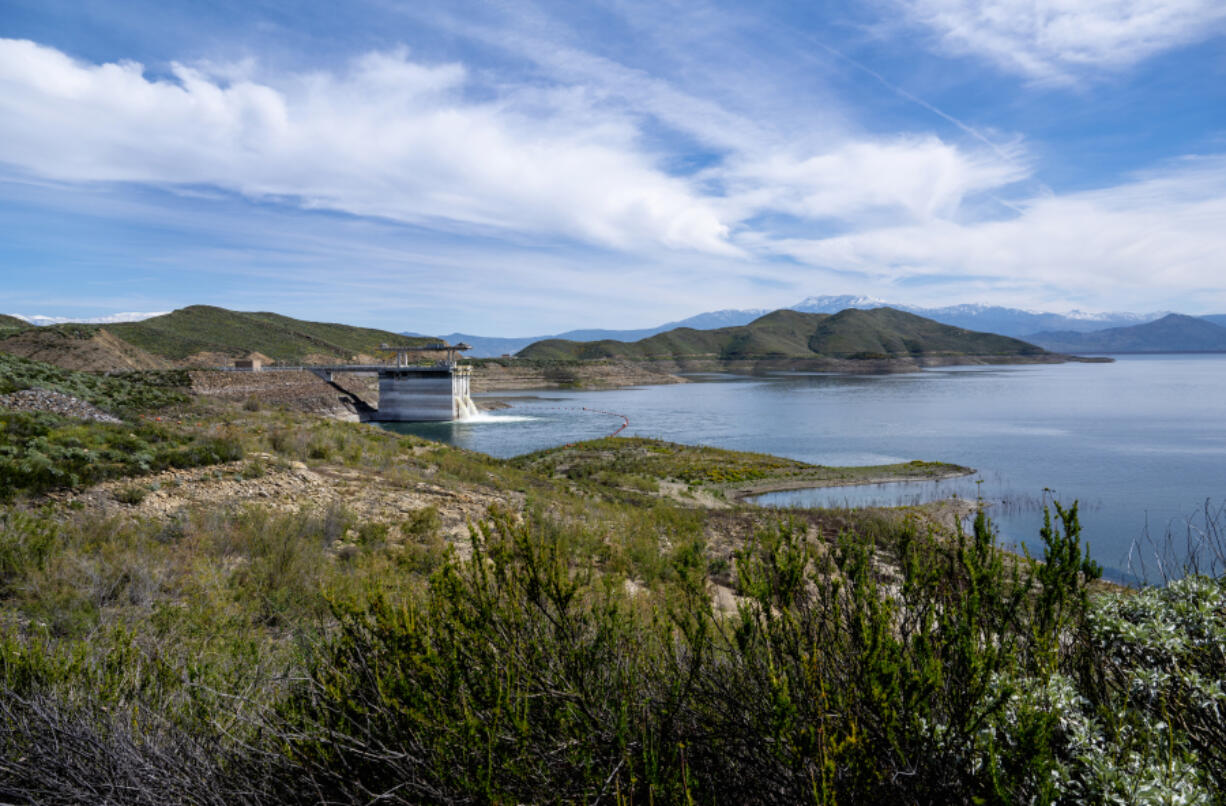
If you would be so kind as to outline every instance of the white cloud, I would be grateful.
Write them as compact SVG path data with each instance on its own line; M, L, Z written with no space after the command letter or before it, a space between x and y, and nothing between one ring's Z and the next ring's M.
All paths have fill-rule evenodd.
M577 82L487 83L460 64L427 65L411 61L405 51L366 54L344 70L266 76L257 64L173 66L170 78L153 78L136 63L89 65L35 43L0 39L0 159L31 174L81 189L81 182L153 183L192 197L205 210L218 189L220 208L231 193L324 209L415 224L443 231L442 236L405 237L401 227L379 227L378 243L367 243L361 226L325 247L304 231L294 260L314 266L321 286L339 283L337 267L368 266L348 283L429 276L440 267L538 311L555 304L559 329L578 298L592 311L608 303L657 310L668 319L738 299L758 307L793 289L862 292L886 294L901 281L922 280L925 288L972 289L1034 300L1058 287L1088 299L1110 289L1192 292L1220 287L1218 255L1226 253L1226 157L1190 160L1110 189L1023 201L1015 218L981 221L982 203L1030 177L1030 160L1019 142L996 148L953 144L930 134L866 135L832 129L811 137L735 123L741 118L713 104L695 106L691 135L719 150L711 166L689 178L672 175L661 166L690 154L692 139L669 153L648 151L646 129L669 124L662 110L685 99L665 82L621 76L612 62L586 63ZM249 251L210 242L219 266L303 285L304 279L270 258L262 268ZM632 257L567 244L539 250L539 240L557 238L637 253ZM93 205L111 209L123 201L110 185L95 185ZM787 232L840 231L839 237L780 237ZM495 235L488 239L447 239L456 230Z
M1226 5L1219 0L894 0L908 19L937 33L941 48L951 53L981 55L1002 68L1038 81L1067 82L1086 70L1116 70L1136 64L1160 52L1210 38L1226 30Z
M172 78L151 79L139 63L81 64L59 51L27 41L0 40L0 153L5 161L38 175L64 181L144 182L182 187L187 194L212 187L319 208L421 224L570 238L616 249L648 251L662 247L735 257L746 255L730 232L763 211L811 219L854 221L863 216L913 221L954 216L966 196L1018 180L1027 170L997 154L967 152L928 134L874 138L829 134L822 143L752 135L756 127L706 101L690 99L667 85L604 61L566 57L591 84L481 86L493 100L470 101L474 78L458 63L430 66L411 62L405 50L366 54L344 71L261 77L255 64L172 66ZM723 160L691 180L667 174L642 146L644 119L670 120L680 115L712 139L722 130Z
M1226 251L1226 156L1183 160L1161 171L1115 187L1061 196L1040 197L1024 204L1022 214L1008 220L961 224L949 221L867 230L821 240L794 239L774 243L771 248L814 265L895 281L908 278L958 278L961 282L984 280L1026 290L1036 299L1044 288L1063 288L1071 294L1093 294L1105 299L1146 301L1156 294L1177 294L1221 287L1222 256Z
M667 247L736 255L715 208L684 181L659 170L637 144L635 127L584 102L581 94L570 90L509 92L487 103L467 100L468 78L460 65L425 66L409 61L404 52L368 54L343 74L319 73L267 78L223 79L183 65L172 66L173 79L148 79L139 63L80 64L57 50L26 41L0 40L0 155L5 161L48 178L76 181L119 181L216 186L254 197L295 198L305 205L417 223L450 223L574 238L620 249Z
M751 209L769 209L808 219L834 219L847 222L862 221L866 215L887 215L903 221L919 222L955 217L965 197L1016 182L1030 174L1020 158L1007 162L990 153L967 153L932 136L906 136L885 140L861 140L844 143L824 153L799 155L783 152L765 153L736 160L727 175L732 203Z

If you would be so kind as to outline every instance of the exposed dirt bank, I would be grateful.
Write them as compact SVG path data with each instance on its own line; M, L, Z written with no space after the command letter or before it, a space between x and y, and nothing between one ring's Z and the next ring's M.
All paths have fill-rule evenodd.
M150 369L163 369L172 367L173 363L151 354L124 341L104 330L100 330L85 338L80 335L39 328L32 328L0 340L0 350L21 357L53 364L66 369L100 372L119 370Z
M336 376L332 385L311 373L303 371L229 372L210 370L192 370L190 374L193 392L207 398L244 402L254 408L279 406L329 417L356 421L365 405L371 404L369 387L364 382L365 376ZM375 401L377 405L377 383L375 383Z
M162 520L171 519L190 510L222 508L253 503L283 511L341 506L363 521L396 525L410 518L414 512L431 506L437 510L441 523L441 531L449 542L464 543L468 540L468 523L483 520L491 504L518 511L523 505L523 494L447 480L444 485L421 482L398 484L368 471L335 465L308 466L301 462L284 462L265 454L256 454L243 461L207 467L168 471L144 477L105 482L78 493L55 493L48 498L109 516L125 514ZM135 487L141 495L130 494Z
M641 362L620 361L560 362L556 365L542 365L532 362L509 360L504 363L492 361L477 362L473 370L472 387L473 392L507 391L511 390L573 388L605 388L687 382L682 378L673 375L667 368Z
M904 470L879 475L848 479L768 479L741 484L727 490L725 494L731 499L740 502L746 502L749 498L766 493L792 490L828 488L917 481L936 481L973 475L976 471L969 468L960 468L941 471L926 470L912 475L906 474Z
M845 359L824 357L745 360L722 360L715 357L699 357L638 362L647 368L664 373L707 372L734 372L752 374L782 371L855 373L860 374L884 374L914 372L926 368L969 365L1057 364L1072 361L1093 361L1065 355L1046 354L1034 356L978 355L929 355L888 358Z

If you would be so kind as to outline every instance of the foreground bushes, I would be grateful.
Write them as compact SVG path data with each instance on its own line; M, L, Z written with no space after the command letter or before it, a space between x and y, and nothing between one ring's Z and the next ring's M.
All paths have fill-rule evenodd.
M1226 677L1226 589L1221 581L1195 577L1159 590L1090 596L1088 586L1097 573L1080 544L1076 507L1044 528L1045 565L1039 568L999 551L983 516L952 543L914 525L863 520L855 531L819 540L787 524L762 533L736 556L736 607L714 610L700 541L676 539L667 549L669 570L647 589L607 571L587 541L541 517L498 516L475 533L471 557L449 554L421 593L380 585L332 599L334 625L305 648L301 670L254 702L251 683L231 693L186 684L181 693L107 698L105 685L75 701L47 669L22 660L13 643L1 647L0 796L14 800L71 801L87 781L98 800L156 789L194 801L473 803L695 803L1223 802L1223 681ZM51 729L71 760L46 749Z
M1110 603L1091 608L1086 587L1097 571L1082 555L1075 508L1045 531L1047 565L1031 578L1004 560L983 517L953 548L907 526L874 542L846 534L821 550L788 527L762 536L738 558L740 603L730 620L712 610L696 556L677 555L677 582L659 602L642 602L568 555L564 540L543 540L535 528L500 520L479 537L471 561L451 561L434 579L426 600L396 606L380 598L365 606L337 605L340 634L313 659L308 679L282 707L286 755L329 797L342 801L559 802L855 803L1052 802L1207 802L1221 798L1221 759L1209 745L1223 728L1222 714L1174 694L1139 704L1134 682L1108 677L1131 673L1149 679L1152 657L1125 659L1111 632ZM1221 682L1226 612L1208 603L1199 621L1163 625L1218 648L1197 655L1204 666L1183 679Z

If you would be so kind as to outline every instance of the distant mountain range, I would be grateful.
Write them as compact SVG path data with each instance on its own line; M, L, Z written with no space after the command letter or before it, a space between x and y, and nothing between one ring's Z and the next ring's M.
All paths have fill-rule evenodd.
M746 325L700 330L683 326L633 342L603 340L583 342L557 339L542 340L525 348L519 355L533 359L618 359L690 362L725 362L788 359L828 359L845 360L920 359L968 356L1031 360L1048 357L1043 349L1010 337L949 326L910 313L889 308L862 310L852 308L833 314L779 310L760 317Z
M889 307L913 313L945 324L972 330L1024 338L1034 333L1047 330L1064 330L1078 332L1088 332L1104 328L1135 325L1161 318L1166 312L1146 314L1122 313L1093 314L1074 310L1066 314L1058 314L979 304L965 304L936 308L927 308L887 302L874 298L842 295L810 297L793 306L798 311L833 313L848 308L868 309L880 307Z
M279 360L292 360L311 351L338 356L369 351L373 345L398 335L466 342L474 348L469 355L483 357L517 353L533 343L553 339L581 342L615 341L634 342L681 327L702 331L746 325L769 312L764 309L730 309L708 312L655 327L628 330L590 329L515 338L489 337L457 332L440 336L411 333L397 334L365 328L302 322L273 314L238 313L208 306L192 306L167 314L123 313L88 320L69 320L63 317L0 315L0 329L9 332L34 324L54 327L64 322L90 322L85 327L107 325L114 334L132 344L175 361L200 350L234 354L257 344L271 343ZM836 313L849 309L867 310L888 307L967 330L1011 336L1061 352L1149 352L1226 350L1218 343L1215 328L1226 329L1226 313L1196 317L1162 313L1043 313L999 306L967 304L936 308L891 304L873 297L844 295L808 297L787 309L805 313ZM273 338L269 328L295 331L289 342L282 336ZM1132 331L1137 327L1164 322L1162 327ZM1103 333L1102 337L1079 339L1080 334ZM251 329L263 318L260 335Z
M866 296L841 295L808 297L788 309L808 313L835 313L848 309L872 309L886 307L904 311L948 325L975 331L1000 334L1037 343L1032 336L1037 333L1062 332L1083 333L1142 324L1160 319L1168 313L1088 313L1077 311L1061 314L978 304L965 304L936 308L929 308L893 303ZM441 337L452 343L462 341L474 347L470 354L475 357L515 354L532 343L549 339L576 341L614 340L632 342L680 327L702 330L744 325L767 313L767 309L728 309L701 314L651 328L626 330L574 330L563 333L514 338L488 337L465 333L452 333ZM1226 313L1198 318L1226 327ZM405 333L414 337L421 334Z
M1033 335L1030 340L1048 350L1070 353L1148 353L1171 352L1226 352L1226 327L1215 323L1211 319L1226 320L1226 316L1194 317L1177 314L1170 314L1155 321L1133 326L1112 328L1086 333L1067 331L1044 332Z
M563 333L528 337L489 337L463 333L451 333L439 337L452 344L463 342L474 348L466 354L475 357L493 357L515 354L532 343L547 339L561 339L573 341L593 341L606 340L635 341L680 327L687 327L704 330L745 324L769 312L769 309L729 309L699 314L687 319L663 324L654 328L621 330L584 329L567 331ZM405 332L406 336L419 337L424 334Z

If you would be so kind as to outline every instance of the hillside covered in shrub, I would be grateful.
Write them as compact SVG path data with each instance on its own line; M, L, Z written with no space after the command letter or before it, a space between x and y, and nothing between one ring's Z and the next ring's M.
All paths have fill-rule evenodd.
M631 343L614 341L576 342L554 339L537 342L523 349L518 356L533 359L582 359L621 358L641 360L670 360L687 359L748 360L822 357L839 359L888 358L941 355L1037 357L1047 354L1043 349L1014 338L965 330L888 307L868 310L848 309L832 315L780 310L761 317L747 325L706 330L678 328Z

